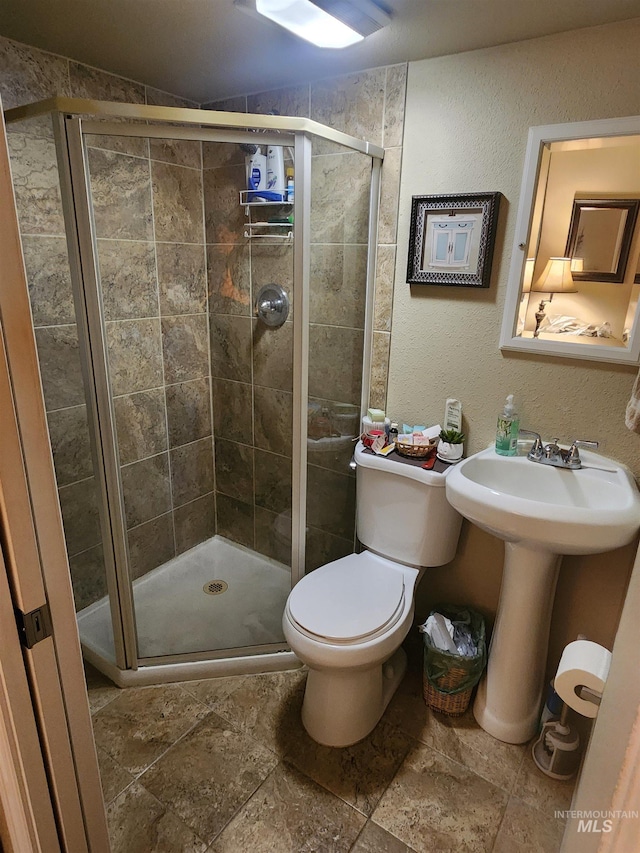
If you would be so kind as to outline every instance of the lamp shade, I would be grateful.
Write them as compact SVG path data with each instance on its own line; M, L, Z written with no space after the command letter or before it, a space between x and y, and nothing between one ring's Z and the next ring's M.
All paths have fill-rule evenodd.
M571 258L561 257L551 257L548 261L541 276L531 285L531 290L535 292L558 293L564 293L577 292L571 273Z
M522 293L524 294L530 292L532 282L535 263L535 258L527 258L525 263L522 286Z

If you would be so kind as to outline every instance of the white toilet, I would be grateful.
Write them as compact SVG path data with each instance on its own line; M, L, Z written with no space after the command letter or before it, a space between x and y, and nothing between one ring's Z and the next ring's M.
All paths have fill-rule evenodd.
M413 624L415 588L426 567L444 565L455 556L462 519L446 500L445 485L448 469L442 473L423 469L419 463L396 458L383 458L367 452L359 441L354 455L357 467L357 535L367 550L326 564L302 578L289 595L283 618L284 634L292 650L309 669L302 711L303 725L314 740L327 746L344 747L363 739L376 725L406 671L406 655L400 645Z

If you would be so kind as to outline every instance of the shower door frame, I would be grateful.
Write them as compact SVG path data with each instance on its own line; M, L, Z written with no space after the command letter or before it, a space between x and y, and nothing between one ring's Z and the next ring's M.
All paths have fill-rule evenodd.
M145 658L139 657L132 583L129 573L128 550L113 408L110 390L88 169L83 138L85 134L190 140L204 142L258 142L262 144L293 145L296 168L296 192L294 202L293 301L293 380L291 588L304 576L307 484L307 404L308 398L311 172L313 136L323 138L371 158L361 410L368 406L372 352L374 283L381 170L384 149L305 118L110 103L63 98L55 98L6 111L7 122L23 120L36 115L52 114L78 328L96 475L98 480L107 587L115 647L115 666L83 644L86 658L121 686L247 672L287 669L300 664L284 642ZM127 119L171 123L167 124L131 124ZM127 567L119 578L117 566ZM174 126L176 122L198 127Z

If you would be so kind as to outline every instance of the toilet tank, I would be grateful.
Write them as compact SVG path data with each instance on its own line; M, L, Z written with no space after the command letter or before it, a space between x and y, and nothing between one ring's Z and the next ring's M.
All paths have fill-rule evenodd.
M356 513L357 535L365 547L389 559L419 567L438 566L450 562L456 553L462 518L446 500L445 485L448 469L442 473L424 469L418 464L403 460L396 453L389 457L381 457L367 452L359 442L355 452L357 484Z

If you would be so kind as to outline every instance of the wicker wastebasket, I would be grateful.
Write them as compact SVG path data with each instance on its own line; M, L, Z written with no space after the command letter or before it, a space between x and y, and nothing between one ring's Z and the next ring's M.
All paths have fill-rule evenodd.
M440 613L452 621L468 625L477 648L477 654L473 656L463 656L443 651L435 647L427 634L423 634L424 640L423 692L426 704L434 710L452 716L458 716L464 714L468 707L474 687L480 679L486 663L486 645L484 619L480 614L468 608L443 605L433 609L432 613Z

